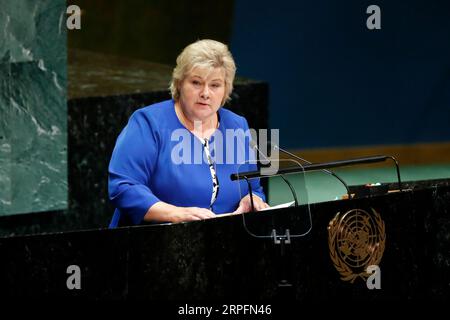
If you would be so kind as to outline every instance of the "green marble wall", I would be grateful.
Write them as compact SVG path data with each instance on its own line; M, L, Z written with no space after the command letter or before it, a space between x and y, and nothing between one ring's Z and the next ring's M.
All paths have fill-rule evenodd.
M38 1L24 0L2 0L0 14L0 216L5 215L62 209L67 208L67 51L66 10L66 0L42 0Z

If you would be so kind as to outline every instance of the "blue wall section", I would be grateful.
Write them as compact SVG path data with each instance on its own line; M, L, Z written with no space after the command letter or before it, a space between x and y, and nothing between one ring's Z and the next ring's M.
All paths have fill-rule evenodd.
M257 3L240 0L236 0L231 48L238 65L238 75L269 81L271 93L270 104L270 127L280 129L282 145L291 148L301 148L393 144L406 144L418 142L450 141L450 2L433 0L387 1L337 1L333 0L305 1L275 1L262 0ZM367 6L375 4L381 7L381 30L368 30L366 26Z

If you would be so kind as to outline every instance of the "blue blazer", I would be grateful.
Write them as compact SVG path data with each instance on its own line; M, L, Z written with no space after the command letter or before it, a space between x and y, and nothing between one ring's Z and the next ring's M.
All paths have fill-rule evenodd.
M109 228L141 223L148 209L159 200L176 206L209 208L212 194L212 180L209 166L205 158L201 141L183 126L176 115L173 100L167 100L138 110L131 116L128 123L118 137L109 165L109 198L116 208ZM248 187L246 181L231 181L230 177L231 173L256 170L254 151L249 148L250 137L248 123L244 118L224 108L219 108L219 127L209 139L209 143L220 187L216 200L211 209L216 214L232 212L237 208L241 198L248 194ZM259 179L251 180L253 192L265 201L265 197Z

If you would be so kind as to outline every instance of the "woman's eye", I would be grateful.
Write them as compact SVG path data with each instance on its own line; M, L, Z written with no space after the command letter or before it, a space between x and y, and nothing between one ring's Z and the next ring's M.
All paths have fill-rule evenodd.
M198 84L199 86L200 82L195 80L193 80L192 83L197 86Z
M219 88L220 86L220 84L219 84L215 83L217 84L212 84L212 87L215 88Z

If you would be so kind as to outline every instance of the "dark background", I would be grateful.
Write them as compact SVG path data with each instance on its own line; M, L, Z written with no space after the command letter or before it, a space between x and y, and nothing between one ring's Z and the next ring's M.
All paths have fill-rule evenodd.
M238 75L266 81L270 84L269 122L271 127L280 129L282 145L289 148L308 148L405 144L450 141L450 2L442 0L378 1L338 1L334 0L304 1L282 0L277 2L266 0L256 2L239 0L231 1L143 1L98 0L94 1L75 1L82 10L82 29L69 32L69 46L142 59L172 65L177 55L187 44L202 38L212 38L229 44L238 66ZM367 6L377 4L381 10L381 30L367 30Z

